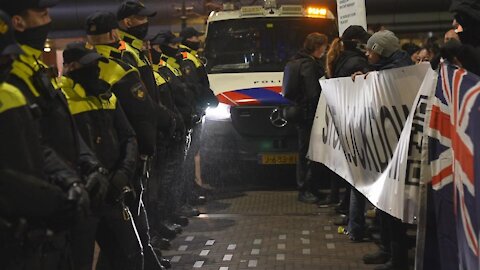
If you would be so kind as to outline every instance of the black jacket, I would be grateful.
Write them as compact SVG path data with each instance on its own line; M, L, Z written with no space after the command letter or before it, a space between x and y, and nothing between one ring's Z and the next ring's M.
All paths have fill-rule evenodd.
M285 97L296 105L300 112L300 124L308 126L312 126L321 91L319 79L325 75L324 68L320 60L316 59L302 50L295 55L294 59L287 63L284 74L283 82L283 93Z
M176 56L181 58L178 60L182 72L186 78L191 83L197 86L196 97L196 105L199 110L205 110L209 106L216 107L218 104L218 100L213 92L210 88L210 85L207 72L205 67L201 60L197 57L197 52L184 45L180 45L179 53L180 54Z
M135 133L128 120L115 95L112 95L109 100L102 100L97 97L88 96L82 86L74 82L68 78L64 78L63 83L63 89L66 94L71 113L74 117L79 129L81 135L84 140L97 156L103 166L111 172L122 171L129 179L133 176L138 153L138 148Z
M187 84L183 80L182 76L177 76L170 68L164 60L161 60L158 65L154 65L154 69L167 83L170 90L170 95L173 100L174 105L180 114L183 120L184 124L187 128L191 128L192 118L195 109L194 104L194 99L193 95L189 90Z
M125 63L121 59L121 54L118 48L108 45L95 45L98 53L109 59L108 63L99 62L100 72L100 78L111 85L111 89L118 99L127 117L137 136L139 152L142 155L152 156L154 154L156 145L157 115L156 106L152 98L148 93L143 83L137 70L131 66Z
M362 73L366 73L371 70L367 58L364 53L357 49L351 50L345 49L339 56L333 65L333 71L332 78L344 77L348 77L360 70Z
M45 69L42 63L37 60L41 52L26 46L22 46L26 54L21 55L20 58L13 63L13 68L8 82L18 88L26 98L29 105L33 110L39 132L36 134L41 134L44 151L45 164L44 171L51 181L56 183L66 190L72 183L79 181L78 175L83 176L88 174L100 165L97 159L81 138L75 123L71 115L65 98L58 85L45 74ZM68 166L64 166L65 162Z
M387 58L383 58L376 64L372 65L373 68L378 71L408 66L414 64L410 56L407 52L400 50L398 50L389 57Z

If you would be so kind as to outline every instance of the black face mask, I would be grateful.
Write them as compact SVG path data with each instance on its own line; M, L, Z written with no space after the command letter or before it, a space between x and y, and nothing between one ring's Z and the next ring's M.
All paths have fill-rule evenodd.
M141 40L145 39L146 36L148 32L149 27L149 23L147 21L146 23L129 28L127 30L128 33Z
M15 36L18 42L21 44L29 46L38 50L43 50L48 34L51 28L51 22L44 25L32 28L29 28L22 32L17 31L15 32Z
M107 83L99 78L100 70L97 65L88 65L90 66L83 67L79 69L73 70L66 75L75 81L75 82L80 84L84 89L89 96L95 96L107 100L111 97L110 87Z
M200 47L200 42L184 41L184 45L192 49L193 50L197 51Z
M158 64L160 62L161 58L161 53L154 49L151 49L150 51L152 59L153 64Z
M175 57L178 51L178 50L167 45L162 45L160 46L163 53L171 57Z

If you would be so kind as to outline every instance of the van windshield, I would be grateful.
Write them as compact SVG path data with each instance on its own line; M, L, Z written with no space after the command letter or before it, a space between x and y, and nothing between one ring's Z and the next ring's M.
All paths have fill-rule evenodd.
M231 73L254 72L282 72L288 60L292 58L298 50L302 47L305 37L312 32L318 32L326 34L329 38L333 38L336 33L336 26L333 20L313 18L297 17L278 17L270 18L248 18L213 22L209 24L207 36L205 42L205 56L207 60L207 69L209 73Z

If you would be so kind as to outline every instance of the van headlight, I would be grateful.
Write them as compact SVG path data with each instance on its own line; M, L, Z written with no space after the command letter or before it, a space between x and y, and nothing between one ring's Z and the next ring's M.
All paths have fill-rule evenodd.
M226 104L222 103L219 103L217 107L213 108L207 108L205 112L206 113L206 117L207 119L216 120L225 120L230 119L231 115L230 110L230 106Z

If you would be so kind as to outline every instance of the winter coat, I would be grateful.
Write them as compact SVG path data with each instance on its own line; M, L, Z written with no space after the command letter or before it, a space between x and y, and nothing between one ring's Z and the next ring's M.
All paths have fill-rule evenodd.
M410 56L407 52L400 50L399 50L395 52L388 58L383 58L376 64L372 65L373 69L378 71L408 66L414 64Z
M367 58L364 53L359 50L353 49L355 50L350 50L346 49L346 50L342 52L334 63L334 68L332 78L345 77L351 76L353 74L358 71L361 71L362 73L366 73L370 70L370 66L368 62Z
M316 109L321 92L321 88L318 80L325 75L324 67L320 61L302 50L298 52L290 62L286 64L283 80L283 91L284 97L296 105L299 115L299 124L312 127Z

